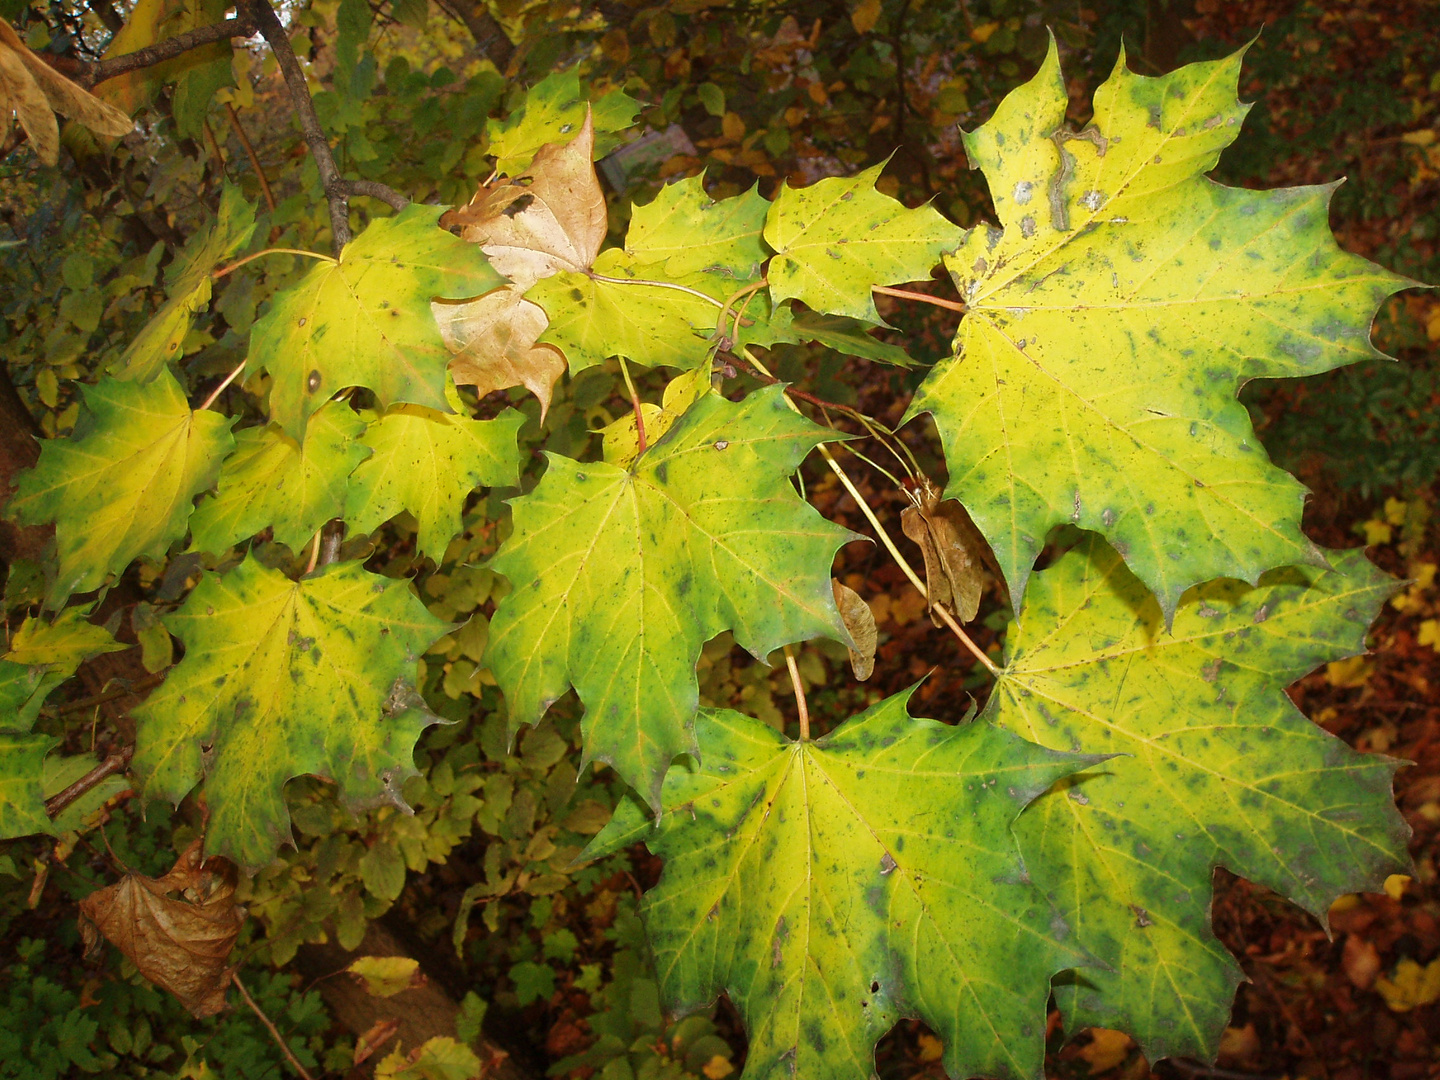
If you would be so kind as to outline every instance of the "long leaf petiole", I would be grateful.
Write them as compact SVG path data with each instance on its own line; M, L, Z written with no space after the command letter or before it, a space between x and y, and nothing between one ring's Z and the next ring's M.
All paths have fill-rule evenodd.
M218 280L250 262L267 255L278 254L287 254L308 257L338 265L339 260L334 257L320 253L302 249L288 248L268 248L261 251L253 253L233 263L212 272L211 277Z

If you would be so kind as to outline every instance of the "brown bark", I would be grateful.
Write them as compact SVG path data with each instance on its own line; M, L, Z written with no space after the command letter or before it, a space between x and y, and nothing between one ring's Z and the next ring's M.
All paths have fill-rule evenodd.
M514 53L514 47L500 25L490 14L484 3L479 0L442 0L442 7L465 24L480 51L488 57L503 74Z
M40 429L16 390L4 365L0 363L0 507L7 503L14 490L19 473L34 466L38 460ZM7 567L18 558L40 559L53 532L52 528L18 525L0 518L0 562Z

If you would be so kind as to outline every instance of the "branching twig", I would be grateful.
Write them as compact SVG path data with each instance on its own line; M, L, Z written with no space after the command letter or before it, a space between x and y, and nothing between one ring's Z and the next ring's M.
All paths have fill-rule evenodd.
M133 756L134 747L126 747L112 754L83 776L45 802L45 811L52 820L67 807L110 776L125 769Z
M230 38L248 38L255 34L258 27L252 15L241 6L236 17L179 34L153 45L87 65L76 75L76 81L87 87L105 80L141 68L153 66L199 47Z
M305 140L317 167L322 188L328 200L332 230L332 243L337 255L351 239L348 216L348 193L345 189L329 144L316 113L305 76L285 31L268 0L240 0L239 12L249 12L259 32L270 46L280 69Z
M304 1080L314 1080L298 1060L274 1024L260 1008L240 981L237 973L232 973L231 979L246 1003L261 1021L290 1064Z
M397 212L405 209L410 200L387 185L376 181L358 180L341 180L340 185L348 195L357 195L375 198L388 204Z

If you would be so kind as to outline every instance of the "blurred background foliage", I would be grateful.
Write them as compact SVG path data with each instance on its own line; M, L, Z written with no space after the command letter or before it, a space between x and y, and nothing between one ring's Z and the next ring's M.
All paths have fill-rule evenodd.
M1249 45L1241 94L1257 104L1216 178L1245 187L1347 181L1335 192L1332 219L1342 244L1418 280L1440 281L1440 5L1422 0L835 0L828 2L690 0L317 0L279 5L344 176L383 181L419 202L463 203L489 173L488 140L532 84L574 66L595 95L620 87L641 102L644 143L606 161L613 233L666 181L704 171L714 197L848 173L889 156L880 187L912 205L928 200L966 227L990 215L989 196L958 140L1037 66L1052 32L1061 45L1076 124L1124 45L1132 69L1149 75ZM352 817L318 780L290 784L295 846L239 890L250 915L236 954L245 982L307 1070L333 1075L366 1075L419 1021L356 1066L357 1030L341 1016L337 952L395 948L421 960L443 1028L472 1045L497 1075L720 1080L743 1065L743 1038L729 1006L677 1021L662 1014L634 904L660 867L642 848L579 868L572 862L620 794L612 773L579 768L578 710L572 695L508 747L503 703L480 659L501 580L481 566L509 528L503 490L470 500L464 529L438 565L416 554L413 521L349 542L344 553L389 576L410 578L437 616L464 624L423 658L425 697L447 722L423 736L405 795L414 815L387 808ZM240 40L110 86L141 124L114 149L66 124L60 168L40 166L15 129L0 146L0 373L40 435L65 435L76 425L79 385L96 380L164 301L164 283L189 238L214 215L223 182L238 183L262 214L254 245L329 249L323 193L267 47ZM73 902L128 869L161 874L203 825L203 803L142 807L121 787L62 836L0 843L0 1076L269 1077L294 1071L248 1008L196 1021L113 951L82 962ZM1407 574L1434 548L1429 514L1440 457L1440 301L1416 290L1392 300L1377 325L1377 344L1394 357L1290 384L1253 384L1244 395L1270 452L1315 490L1310 524L1331 543L1390 543L1390 569ZM205 556L139 562L91 614L131 649L93 659L47 706L40 726L76 753L129 743L128 712L174 655L156 621L211 564ZM872 553L851 547L838 573L870 598L882 633L876 679L854 684L841 651L813 642L800 655L817 724L830 724L929 673L919 697L929 715L958 721L983 681L928 632L922 600ZM0 0L0 13L55 67L81 77L127 21L152 28L118 52L224 14L223 4L142 0ZM242 358L248 330L273 295L302 272L301 259L278 256L222 280L181 346L192 394L212 386ZM617 368L607 365L563 382L543 423L533 398L502 392L529 416L521 440L538 469L538 450L598 457L596 431L628 408ZM1279 992L1279 1008L1242 999L1229 1064L1339 1077L1353 1058L1330 1052ZM818 395L896 422L920 373L860 366L814 348L780 346L774 362ZM780 725L795 720L787 680L718 638L701 660L702 696ZM1052 1049L1055 1075L1148 1075L1124 1039L1093 1033ZM927 363L945 354L955 322L940 312L881 307L912 356ZM911 1024L881 1046L883 1076L938 1075L939 1043ZM44 592L22 536L5 553L4 610L12 629ZM1398 639L1411 666L1435 658L1433 564ZM1387 943L1376 963L1430 962L1440 944L1434 918ZM1364 698L1366 680L1345 671L1316 684L1338 730ZM805 473L808 494L828 516L860 528L855 508L827 475ZM1384 1011L1387 1022L1440 1025L1430 1002ZM916 424L905 436L928 469L939 467L930 432ZM873 472L865 491L897 518L900 494ZM994 650L1006 615L996 594L980 639ZM352 224L390 212L381 202L353 199ZM1403 1063L1402 1027L1377 1054ZM1417 844L1435 835L1422 792ZM257 545L275 566L293 558L280 544ZM1433 886L1434 865L1422 861L1416 890ZM1413 911L1435 908L1432 893L1414 893ZM1407 744L1398 726L1378 750ZM263 374L244 387L263 397Z

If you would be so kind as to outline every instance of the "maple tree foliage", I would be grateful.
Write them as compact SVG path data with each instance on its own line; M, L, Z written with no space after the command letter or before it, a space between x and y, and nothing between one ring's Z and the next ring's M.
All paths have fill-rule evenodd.
M573 688L583 711L581 764L609 765L628 792L583 859L643 841L665 866L641 908L666 1007L684 1013L729 993L751 1039L743 1075L872 1075L875 1043L902 1017L920 1017L941 1037L949 1075L1037 1076L1052 992L1068 1025L1123 1028L1151 1055L1214 1056L1239 971L1207 925L1212 869L1223 864L1322 917L1333 899L1404 869L1406 832L1390 798L1394 762L1350 752L1293 708L1283 688L1319 664L1363 653L1366 628L1394 585L1359 554L1323 551L1300 532L1301 485L1269 462L1234 394L1246 378L1308 374L1376 355L1368 334L1378 304L1411 282L1339 249L1325 221L1329 188L1240 191L1205 177L1240 128L1239 55L1150 79L1117 64L1082 131L1066 127L1067 96L1054 41L1040 69L964 141L988 182L1000 223L960 228L932 205L910 207L880 189L881 167L714 199L699 176L667 186L615 226L596 168L640 111L626 92L591 92L571 69L539 82L485 132L493 170L465 204L448 209L340 177L330 151L311 144L332 219L333 254L258 243L256 208L232 187L171 268L163 305L92 384L73 432L46 441L6 513L57 530L47 589L0 664L0 837L52 831L44 769L58 738L34 729L46 696L88 658L118 646L73 600L187 549L165 611L143 630L164 678L137 707L131 773L143 799L176 802L203 790L204 834L165 878L131 876L86 901L86 917L199 1016L221 1007L238 923L228 865L258 875L293 837L289 781L321 777L347 809L404 802L417 740L433 723L422 655L452 645L504 695L499 741L507 745ZM933 416L949 479L943 490L912 468L903 531L922 546L926 605L994 677L985 712L956 726L918 718L892 696L812 740L792 646L823 637L845 646L861 679L875 663L876 621L857 592L831 578L836 551L859 536L819 515L794 477L813 451L863 503L828 447L853 437L802 412L821 399L776 377L757 352L801 340L876 364L911 367L907 351L877 337L876 291L906 297L940 265L949 271L963 316L950 355L926 373L904 416ZM800 698L798 740L738 711L701 708L699 666L705 644L726 632L761 664L784 657ZM267 260L307 260L243 319L220 383L195 407L184 345L222 278L252 282ZM436 569L482 532L491 620L440 618L368 538L388 530ZM596 412L602 457L546 450L538 481L527 463L524 432L597 371L623 381L621 415ZM223 72L205 51L166 72L178 131L197 136ZM1015 608L998 665L966 636L992 574ZM41 82L47 102L114 136L114 106ZM361 856L372 894L394 900L403 885L407 859ZM42 159L56 152L29 85L14 107ZM133 111L154 87L122 74L110 97ZM352 194L390 204L348 237ZM661 403L643 401L633 372L662 370ZM0 72L34 63L6 30ZM844 412L893 450L895 433L848 406ZM273 10L241 6L275 48ZM743 370L766 384L741 395L727 382ZM346 37L341 74L366 78ZM302 123L318 123L308 91L296 94ZM184 28L215 23L197 7Z

